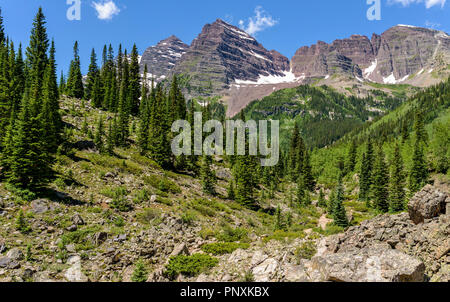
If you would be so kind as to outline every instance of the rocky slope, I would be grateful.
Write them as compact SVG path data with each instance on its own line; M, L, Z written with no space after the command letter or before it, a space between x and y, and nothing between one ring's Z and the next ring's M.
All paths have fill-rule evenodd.
M255 246L250 250L238 250L228 256L224 256L219 267L209 274L200 276L196 281L235 281L242 277L242 272L250 271L255 281L266 282L272 281L301 282L418 282L429 281L446 282L450 281L450 196L448 192L443 192L432 186L427 186L412 199L409 205L409 214L385 215L363 222L360 226L352 227L344 233L319 239L314 242L298 239L286 246L278 242L271 241L266 245ZM317 247L306 258L304 251L307 244ZM416 216L423 219L416 220Z
M380 35L374 34L370 40L367 36L354 35L347 39L337 40L330 44L320 41L315 45L302 47L296 53L292 59L292 67L294 74L298 77L302 76L309 77L329 77L336 74L350 75L362 81L366 80L385 84L410 83L422 86L428 86L431 82L435 82L444 77L436 73L443 72L448 75L448 66L450 62L450 36L443 32L435 30L405 25L399 25L389 29Z
M145 72L144 71L144 66L147 65L148 71L148 77L154 77L157 81L165 78L169 75L171 71L180 60L185 53L189 47L187 44L183 43L180 39L175 36L172 36L168 38L159 42L156 46L152 46L146 49L142 56L140 63L141 69L141 73Z
M268 51L252 37L242 30L219 19L211 24L207 24L199 35L192 43L189 49L174 69L173 73L189 74L191 78L191 85L200 89L218 92L230 88L230 85L236 81L249 81L256 82L262 77L283 77L290 70L289 61L287 58L275 51Z

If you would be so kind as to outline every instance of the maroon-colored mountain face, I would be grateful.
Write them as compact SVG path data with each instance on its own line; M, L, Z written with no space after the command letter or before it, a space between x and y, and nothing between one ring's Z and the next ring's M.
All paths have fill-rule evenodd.
M194 87L207 88L213 91L222 91L228 89L236 80L245 81L256 81L263 76L283 76L285 72L290 70L289 59L274 51L268 51L251 36L244 31L221 20L217 20L215 23L206 25L177 65L174 69L172 73L187 74L191 77L191 85Z
M298 77L325 77L337 74L344 74L351 75L361 80L368 80L381 83L392 84L404 82L424 73L430 73L436 68L442 67L447 68L450 55L450 37L444 32L428 29L404 25L398 25L379 35L374 34L370 40L365 36L354 35L347 39L337 40L329 44L320 41L315 45L300 48L292 59L292 71Z
M156 80L160 80L164 79L169 76L170 72L176 65L180 61L181 57L185 54L189 46L181 41L180 39L175 36L172 36L168 38L159 42L156 46L152 46L148 48L143 54L140 63L141 69L141 73L145 72L144 71L144 66L147 65L148 73L149 77L153 76Z

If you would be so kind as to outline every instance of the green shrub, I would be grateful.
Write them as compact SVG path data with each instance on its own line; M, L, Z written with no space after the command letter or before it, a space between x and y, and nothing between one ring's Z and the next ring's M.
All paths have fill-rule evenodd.
M128 192L127 192L126 188L122 187L119 187L114 190L113 197L113 199L111 203L111 207L121 212L127 212L131 210L132 208L131 204L128 202L127 197Z
M193 211L189 210L182 214L181 218L183 223L190 225L195 221L198 219L196 214Z
M156 189L160 190L167 193L177 194L181 193L181 190L179 186L174 182L170 180L165 177L153 174L153 175L146 176L145 175L143 179L145 183L151 186Z
M216 234L216 238L220 241L226 242L247 241L248 237L247 238L248 233L246 229L242 228L236 228L234 229L227 225L225 225L222 230Z
M72 243L76 245L76 249L79 250L89 250L94 248L94 245L92 241L88 239L88 235L94 234L100 230L100 226L92 226L94 227L89 227L72 232L69 232L65 234L61 237L60 248L61 249L62 249L67 245Z
M160 218L160 212L154 209L150 208L146 208L141 212L137 213L136 217L138 222L142 223L143 224L149 224L153 221L159 218Z
M136 264L135 268L131 277L131 280L134 282L142 283L147 281L148 276L148 272L143 262L142 261L138 261Z
M295 254L295 255L301 259L306 259L310 260L317 252L316 246L314 242L312 241L309 241L305 242L296 249Z
M240 249L247 249L251 246L247 243L242 243L226 242L222 242L220 243L216 243L206 244L201 247L202 250L206 253L208 253L214 255L221 255L233 253L235 250Z
M30 232L31 230L31 228L28 223L25 217L24 213L22 209L20 209L17 217L16 218L15 225L17 230L21 232L22 234L26 234Z
M341 227L336 225L333 223L329 223L324 231L322 228L315 228L314 231L325 236L329 236L344 232L345 229Z
M190 277L194 277L214 267L218 264L218 259L205 254L195 254L188 256L182 255L171 257L168 264L167 264L165 273L166 277L172 280L176 278L180 274Z

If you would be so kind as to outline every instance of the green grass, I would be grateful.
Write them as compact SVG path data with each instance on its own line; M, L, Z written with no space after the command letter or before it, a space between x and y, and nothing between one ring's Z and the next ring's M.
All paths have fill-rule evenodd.
M190 277L194 277L214 267L218 264L218 259L206 254L195 254L188 256L182 255L171 257L166 267L165 276L172 280L176 278L179 274Z
M246 243L224 242L219 242L221 243L216 243L206 244L201 247L202 251L214 255L221 255L233 253L235 250L240 249L247 249L251 246L247 243Z

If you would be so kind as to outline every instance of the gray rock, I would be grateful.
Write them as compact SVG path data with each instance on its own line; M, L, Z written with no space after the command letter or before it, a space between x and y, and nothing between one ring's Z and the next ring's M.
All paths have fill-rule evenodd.
M417 193L410 201L408 205L408 209L411 220L416 224L423 223L426 219L430 219L438 216L446 212L446 204L447 194L441 192L430 185L427 185L423 190Z
M312 257L311 266L315 270L319 272L320 280L314 280L317 281L352 282L423 282L425 274L425 266L422 261L407 255L399 251L386 248L383 246L373 246L373 247L357 250L329 255Z
M24 257L23 253L20 249L16 248L13 248L7 252L6 256L9 258L13 260L17 260L18 261L23 259Z
M6 244L4 242L0 242L0 253L2 253L6 251Z
M80 256L73 256L68 259L67 263L72 266L66 271L64 275L66 279L70 282L87 282L89 281L87 276L82 272L81 265L81 260Z
M74 225L84 225L84 221L80 215L79 214L75 214L72 218L72 223L73 221Z
M186 243L182 243L178 245L174 247L174 249L170 255L171 256L185 255L189 255L189 251L187 247Z
M69 226L67 229L67 231L71 232L75 232L78 228L77 229L77 225L74 224L74 225Z
M31 204L32 212L36 214L42 214L47 212L51 209L50 208L48 200L43 199L39 199L31 202Z
M254 281L257 282L266 282L277 281L272 278L276 277L276 273L279 268L279 264L277 260L273 258L269 258L257 266L253 268L252 272L254 277Z
M20 264L16 261L8 257L1 257L0 260L0 268L15 269L19 268L20 266Z

